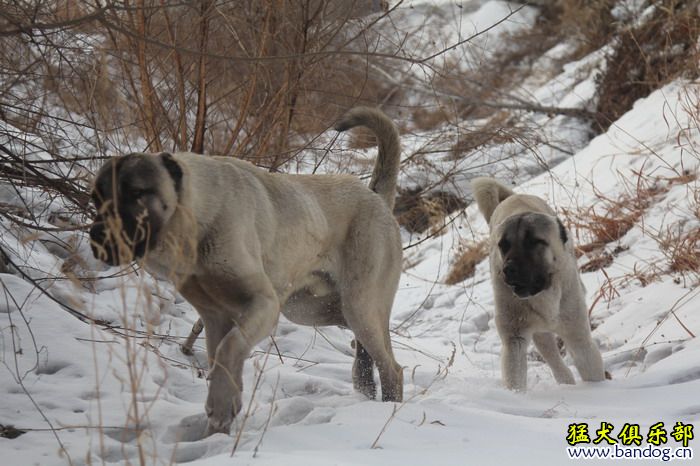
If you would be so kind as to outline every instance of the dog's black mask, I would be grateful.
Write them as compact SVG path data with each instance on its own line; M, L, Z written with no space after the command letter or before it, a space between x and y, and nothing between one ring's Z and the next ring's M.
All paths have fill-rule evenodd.
M110 265L120 265L143 257L156 243L164 221L164 214L168 208L161 191L161 184L174 182L174 188L179 189L182 172L170 154L155 156L143 154L132 154L109 160L98 174L91 196L97 212L90 230L91 247L94 256Z
M555 259L551 245L552 241L561 241L563 245L567 240L566 231L560 221L553 222L552 217L541 214L528 213L511 217L506 221L498 245L503 261L501 270L503 281L520 298L526 298L534 296L550 287Z

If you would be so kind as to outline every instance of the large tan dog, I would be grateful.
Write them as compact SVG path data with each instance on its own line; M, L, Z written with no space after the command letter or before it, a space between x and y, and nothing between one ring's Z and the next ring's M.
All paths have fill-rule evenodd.
M354 177L342 175L275 175L241 160L184 153L132 154L111 159L99 170L92 193L98 212L90 232L95 256L113 265L140 258L147 269L159 274L169 274L185 298L197 309L204 323L210 368L210 384L206 407L208 418L207 434L229 431L233 418L241 408L242 368L254 345L272 333L281 311L289 320L305 325L339 325L353 330L356 339L353 381L356 389L372 398L376 393L372 364L378 367L383 401L402 401L403 383L402 369L393 357L389 331L390 314L401 271L402 251L398 226L392 214L400 156L399 136L396 127L381 111L356 107L336 125L339 132L362 124L376 133L380 147L369 189Z
M527 384L527 351L530 341L534 340L535 346L550 367L557 383L574 384L574 376L562 359L555 340L555 333L562 338L582 379L586 381L602 381L605 377L602 356L592 339L585 300L584 288L579 276L573 245L568 233L551 208L540 198L529 195L515 194L508 188L490 178L478 178L470 182L474 197L490 228L490 257L491 277L495 301L495 321L503 347L501 356L502 374L506 388L524 392Z

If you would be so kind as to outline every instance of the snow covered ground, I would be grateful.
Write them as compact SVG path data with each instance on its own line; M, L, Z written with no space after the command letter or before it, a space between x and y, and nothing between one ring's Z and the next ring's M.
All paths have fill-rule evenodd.
M205 423L206 363L203 339L198 341L194 358L183 356L178 348L197 316L169 285L141 271L105 267L91 257L86 235L72 231L45 233L21 229L2 219L2 248L21 269L0 274L0 342L4 376L0 377L0 424L28 431L15 439L0 438L1 462L8 465L113 464L362 465L567 464L568 425L588 422L592 439L602 422L612 423L616 435L625 423L639 424L644 437L652 425L662 420L669 433L667 447L681 446L670 434L676 423L698 424L700 416L700 296L697 271L672 272L664 238L696 231L700 226L697 172L700 164L700 84L675 81L640 101L605 133L589 142L576 141L575 155L519 186L516 190L542 196L561 212L602 206L600 198L623 199L637 188L639 179L660 188L626 235L604 247L613 259L609 267L583 274L594 332L613 380L560 387L533 351L529 358L528 393L511 393L501 386L499 360L500 344L493 322L493 302L486 261L478 266L474 277L452 287L442 283L461 243L485 239L487 226L472 205L443 234L405 249L405 267L393 311L393 340L397 359L405 368L405 401L401 405L368 400L352 390L350 333L339 328L303 328L281 319L273 339L263 341L247 363L244 378L244 410L230 432L201 439ZM587 75L571 81L558 76L558 84L546 84L554 100L568 94L571 107L591 100ZM61 203L29 190L19 193L48 219ZM19 205L17 194L2 185L0 202ZM56 301L110 326L87 324ZM575 74L595 56L564 70ZM409 137L404 141L407 154L418 144ZM30 277L47 291L45 295L25 279ZM578 243L591 241L582 228ZM495 157L511 148L492 148ZM582 255L580 266L591 259Z

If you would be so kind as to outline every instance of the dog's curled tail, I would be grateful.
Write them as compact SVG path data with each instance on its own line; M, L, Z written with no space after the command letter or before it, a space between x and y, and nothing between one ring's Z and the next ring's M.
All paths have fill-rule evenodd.
M386 204L393 210L400 162L400 143L398 130L392 121L379 109L366 107L355 107L339 120L334 127L337 131L342 132L357 126L365 126L374 132L378 141L378 154L369 187L383 198Z
M492 178L484 177L474 178L470 183L473 197L476 201L480 211L488 223L496 207L505 199L514 194L512 190Z

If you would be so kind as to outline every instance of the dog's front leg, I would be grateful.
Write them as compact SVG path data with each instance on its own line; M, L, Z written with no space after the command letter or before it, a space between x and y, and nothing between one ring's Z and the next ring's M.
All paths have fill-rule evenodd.
M501 369L503 382L507 389L518 391L525 391L527 384L527 350L532 337L525 315L520 308L520 302L502 298L503 294L496 293L496 303L495 324L502 344L501 357ZM498 289L494 285L494 290Z
M562 335L566 348L570 353L582 380L596 382L605 380L605 372L603 360L599 350L592 338L586 321L586 326L582 325L577 329L578 333L572 331L567 334Z
M576 294L570 294L581 298L577 300L570 299L562 303L560 312L562 317L559 333L565 344L566 349L571 355L574 363L583 381L601 381L605 379L605 372L603 360L599 349L592 337L587 307L583 299L583 292Z
M561 356L559 350L554 334L547 332L542 332L533 334L533 340L538 351L547 364L548 364L558 384L575 384L575 380L572 372L566 365Z
M520 335L511 335L502 336L503 347L501 356L502 376L506 388L517 391L525 391L527 384L527 349L529 345L529 339Z
M242 390L242 377L243 365L255 345L271 333L278 319L279 313L279 301L271 286L269 285L254 294L237 315L236 324L220 341L215 352L214 363L209 375L210 385L205 408L208 416L207 435L219 432L228 433L234 417L241 410Z

